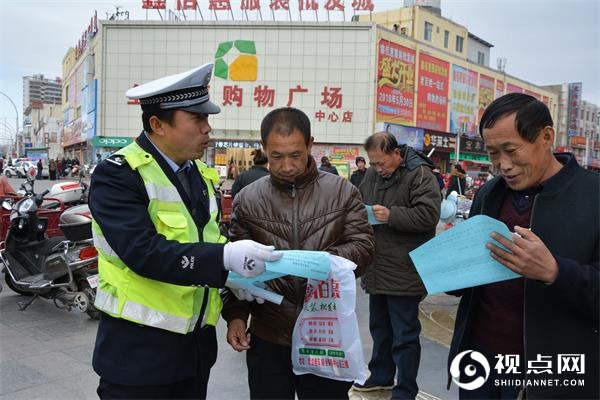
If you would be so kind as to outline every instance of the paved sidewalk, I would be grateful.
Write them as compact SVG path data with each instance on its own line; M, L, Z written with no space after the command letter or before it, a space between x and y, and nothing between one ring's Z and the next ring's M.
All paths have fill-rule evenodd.
M38 300L24 312L18 311L17 304L23 298L10 290L4 283L4 276L0 274L4 288L0 295L0 400L17 399L97 399L95 391L99 379L91 368L91 359L97 326L97 322L89 319L87 315L56 309L52 303L42 299ZM444 330L438 327L435 320L430 320L425 313L431 313L434 302L455 300L441 296L443 300L428 298L423 304L423 333L433 338L421 337L423 348L419 379L420 388L430 395L422 394L419 398L457 398L456 390L447 393L444 386L446 379L445 369L447 352L444 340ZM218 327L219 355L217 363L212 371L208 394L210 399L247 399L249 395L246 378L245 355L231 350L225 339L225 324L221 320ZM372 344L368 330L368 297L359 289L357 309L366 362L370 359ZM390 392L370 392L367 397L362 394L352 394L351 399L388 399Z

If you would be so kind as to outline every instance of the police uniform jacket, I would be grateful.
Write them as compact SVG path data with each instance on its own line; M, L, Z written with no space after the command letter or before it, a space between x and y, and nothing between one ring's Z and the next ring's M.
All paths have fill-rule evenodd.
M113 156L98 165L92 177L89 205L94 218L101 228L108 243L128 267L141 276L155 280L178 285L204 285L217 288L223 287L228 275L223 265L223 245L210 243L180 243L168 240L157 233L148 213L149 200L141 176L129 167L123 156ZM93 357L93 369L104 379L112 383L127 385L152 385L167 384L206 374L216 360L217 346L214 327L200 328L199 324L193 332L185 335L134 323L102 314L99 325ZM137 143L146 151L151 154L176 188L201 232L210 217L208 191L195 164L189 173L191 198L187 194L173 170L143 132L137 139ZM183 256L197 260L194 268L181 268Z

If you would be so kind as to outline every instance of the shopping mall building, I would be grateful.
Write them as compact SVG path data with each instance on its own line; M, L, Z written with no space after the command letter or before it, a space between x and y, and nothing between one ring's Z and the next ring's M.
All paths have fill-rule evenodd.
M221 106L222 112L210 118L212 143L205 161L210 165L219 166L223 174L232 161L243 171L250 161L249 150L259 146L261 120L270 110L287 106L301 108L311 119L315 158L326 154L345 176L352 170L356 156L363 154L362 144L367 136L378 130L389 130L401 141L427 153L445 171L455 158L456 135L461 134L459 158L476 167L490 164L477 131L477 121L483 110L493 99L509 92L525 92L538 98L548 105L552 113L556 112L557 94L489 67L489 49L492 45L470 33L463 27L429 10L415 6L374 15L371 22L355 18L349 22L166 21L144 20L99 21L88 30L84 41L68 51L63 60L63 101L64 129L62 139L65 155L93 162L131 142L142 130L140 105L124 96L129 88L160 77L185 71L209 62L215 65L210 91L212 100Z

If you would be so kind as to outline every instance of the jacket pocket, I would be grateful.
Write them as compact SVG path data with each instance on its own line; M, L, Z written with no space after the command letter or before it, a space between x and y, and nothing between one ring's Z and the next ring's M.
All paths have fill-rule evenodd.
M157 211L158 223L158 232L163 235L169 240L175 240L182 243L186 243L189 242L188 237L188 223L187 218L182 214L177 212L161 211Z

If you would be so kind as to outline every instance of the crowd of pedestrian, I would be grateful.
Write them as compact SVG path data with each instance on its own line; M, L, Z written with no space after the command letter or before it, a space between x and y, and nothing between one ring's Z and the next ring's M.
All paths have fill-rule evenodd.
M35 162L36 176L36 180L44 179L45 176L44 171L47 167L48 173L48 180L56 180L70 176L76 177L72 173L74 167L78 169L81 167L81 163L77 157L69 158L61 157L63 158L56 157L58 158L43 159L39 159ZM0 157L0 175L4 172L5 167L12 166L14 165L14 161L11 157L6 160Z

